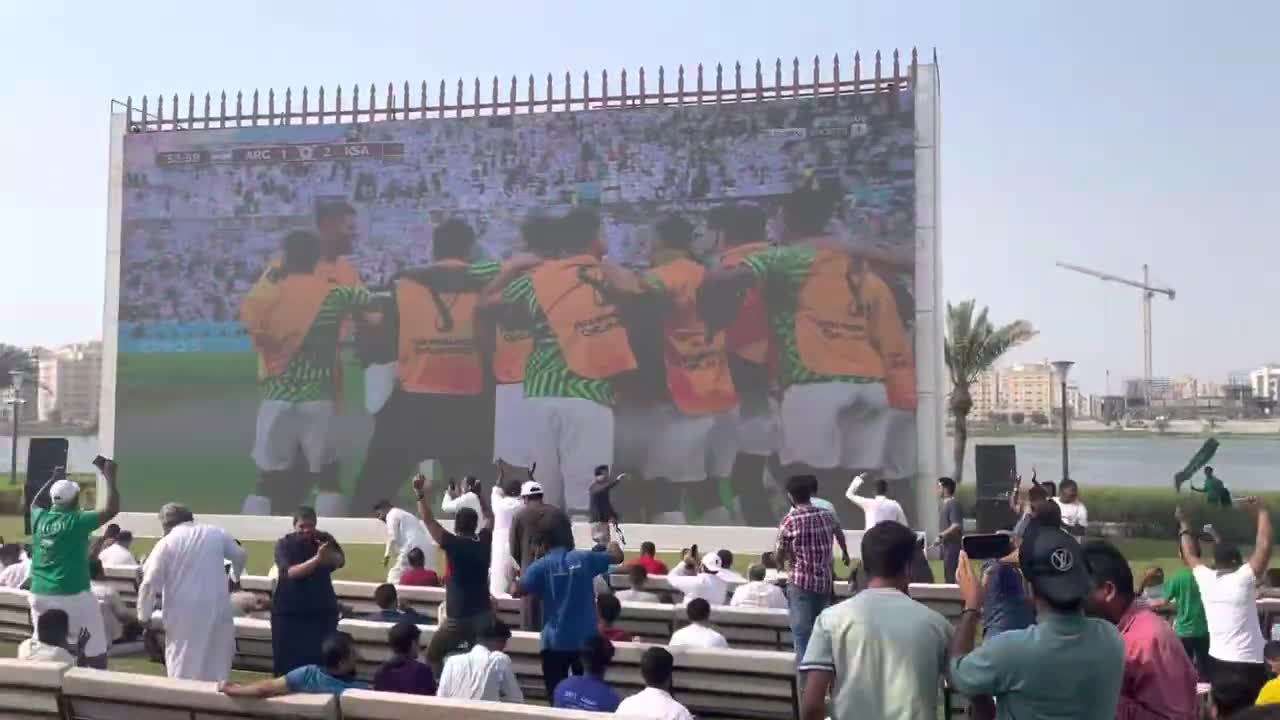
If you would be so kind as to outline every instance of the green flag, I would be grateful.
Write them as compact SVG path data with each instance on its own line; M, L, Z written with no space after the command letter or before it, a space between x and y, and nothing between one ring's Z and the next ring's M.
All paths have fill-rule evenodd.
M1180 491L1183 485L1212 460L1219 446L1218 440L1209 437L1185 467L1174 475L1175 490Z

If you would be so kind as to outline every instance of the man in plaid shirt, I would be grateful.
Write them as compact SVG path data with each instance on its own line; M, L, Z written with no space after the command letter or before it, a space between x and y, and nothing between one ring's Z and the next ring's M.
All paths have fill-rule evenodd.
M797 666L803 658L814 623L818 615L830 604L833 593L833 536L842 531L834 515L811 504L812 491L816 485L813 476L792 476L787 483L787 491L793 506L779 526L776 553L778 561L788 563L790 567L788 583L790 621Z

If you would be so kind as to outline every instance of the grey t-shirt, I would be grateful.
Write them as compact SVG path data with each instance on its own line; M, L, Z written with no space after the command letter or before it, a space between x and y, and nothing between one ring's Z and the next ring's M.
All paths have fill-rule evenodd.
M959 501L954 496L943 500L939 508L939 532L944 531L952 525L959 525L963 528L963 519L962 510ZM955 535L945 541L944 544L951 545L959 545L961 542L961 535Z

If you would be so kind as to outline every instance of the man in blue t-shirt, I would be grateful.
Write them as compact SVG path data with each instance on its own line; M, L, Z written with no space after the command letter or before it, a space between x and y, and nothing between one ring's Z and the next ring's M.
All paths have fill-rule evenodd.
M541 558L525 569L513 588L515 596L533 595L539 598L542 605L541 657L545 688L548 697L553 697L557 685L570 674L571 667L576 675L582 673L580 655L588 640L598 636L595 607L594 578L607 573L610 565L622 563L623 553L618 543L611 543L605 552L575 551L570 525L549 518L544 527L539 527L536 535L542 538Z
M336 632L326 637L322 644L322 665L305 665L297 668L280 677L247 684L225 682L217 684L219 692L234 697L267 698L295 693L340 695L347 689L369 689L368 684L354 679L359 659L352 636L344 632Z
M553 697L553 708L573 709L607 713L614 713L620 701L619 694L603 680L614 655L614 649L612 643L604 637L598 635L588 640L581 654L581 661L586 669L586 674L569 677L560 682L555 689Z

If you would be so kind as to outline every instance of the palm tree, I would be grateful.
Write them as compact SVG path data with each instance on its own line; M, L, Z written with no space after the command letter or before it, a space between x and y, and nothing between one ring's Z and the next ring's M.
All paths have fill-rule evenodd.
M0 389L9 388L12 378L10 371L21 371L30 375L35 368L31 355L23 349L0 343Z
M967 417L973 406L970 388L980 374L989 369L1008 350L1034 337L1036 332L1028 321L1018 320L998 328L988 319L988 309L984 306L975 318L975 301L971 299L953 305L947 302L947 329L944 347L945 359L952 387L949 409L954 419L954 465L953 478L958 484L962 479L968 437L967 428Z

